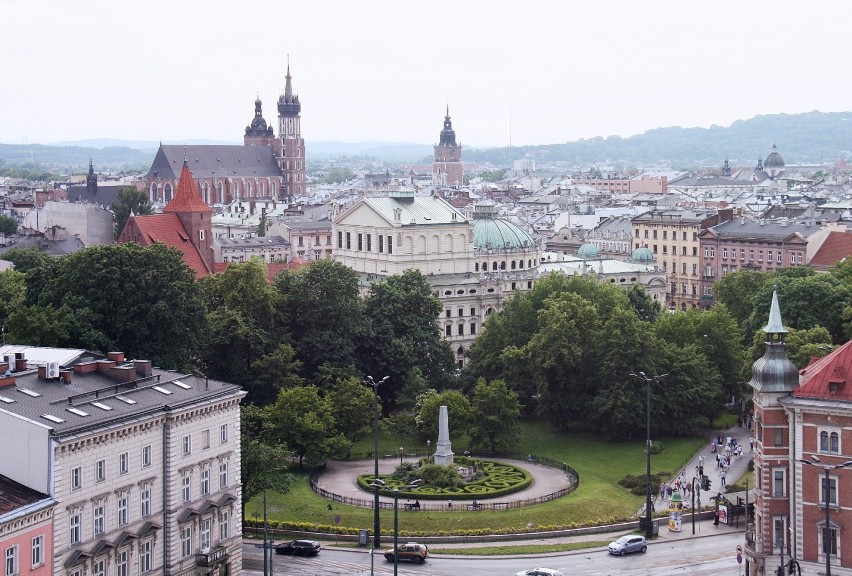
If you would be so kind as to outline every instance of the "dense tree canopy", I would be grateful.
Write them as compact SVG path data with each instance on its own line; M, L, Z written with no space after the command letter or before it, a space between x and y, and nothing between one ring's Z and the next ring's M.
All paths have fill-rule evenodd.
M132 186L125 186L119 189L116 199L111 205L111 209L114 215L114 235L117 240L131 214L138 216L153 214L153 207L146 191L142 190L138 190Z
M484 448L488 449L493 453L510 448L516 444L520 437L519 417L521 409L517 394L508 388L505 382L501 380L497 380L490 382L480 379L475 386L471 406L471 419L468 432L472 449Z

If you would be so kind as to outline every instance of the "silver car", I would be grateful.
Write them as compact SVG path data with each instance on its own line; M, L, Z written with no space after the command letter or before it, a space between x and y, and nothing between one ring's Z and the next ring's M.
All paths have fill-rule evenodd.
M645 537L636 535L627 535L629 536L624 536L609 544L608 550L610 554L622 555L622 556L628 553L638 552L645 553L647 550L647 545Z
M542 567L527 571L516 572L516 576L563 576L562 572L555 569L545 568L540 568Z

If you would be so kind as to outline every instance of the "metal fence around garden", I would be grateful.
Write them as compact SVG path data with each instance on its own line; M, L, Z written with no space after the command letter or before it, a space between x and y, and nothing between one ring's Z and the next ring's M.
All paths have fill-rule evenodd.
M419 507L415 507L410 497L399 501L399 507L403 509L423 511L460 511L503 510L527 507L551 501L571 493L579 486L579 474L567 464L544 457L511 453L500 453L486 456L472 454L468 457L485 459L498 458L510 460L516 460L520 463L536 464L561 470L570 478L570 485L556 492L537 497L518 500L504 501L481 500L470 498L463 500L458 500L451 494L440 500L431 499L417 500ZM310 474L310 486L316 494L338 503L372 509L375 503L375 497L357 498L339 495L319 487L318 480L324 471L324 467L318 467ZM351 453L347 460L373 460L373 452ZM408 458L415 457L419 458L431 456L428 451L415 450L402 453ZM379 508L392 510L394 506L393 502L379 501ZM400 454L380 454L381 458L400 458Z

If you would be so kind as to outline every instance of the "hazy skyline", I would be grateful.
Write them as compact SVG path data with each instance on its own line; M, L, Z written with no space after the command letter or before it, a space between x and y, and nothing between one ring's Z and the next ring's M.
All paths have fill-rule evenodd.
M658 127L727 125L760 114L846 111L852 109L852 81L845 70L846 26L852 15L852 2L826 2L805 10L800 2L777 1L693 3L616 1L595 3L474 1L445 4L382 1L301 3L165 1L126 3L101 0L0 0L4 23L0 43L4 77L0 88L0 142L14 144L104 138L131 140L207 139L240 142L259 94L265 117L277 129L276 101L284 86L288 53L294 85L302 103L302 136L309 141L383 141L431 144L437 141L447 104L459 142L471 147L500 146L512 145L548 144L616 134L625 137Z

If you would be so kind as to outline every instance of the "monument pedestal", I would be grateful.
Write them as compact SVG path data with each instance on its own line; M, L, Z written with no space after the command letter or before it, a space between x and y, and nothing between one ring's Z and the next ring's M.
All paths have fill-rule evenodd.
M449 439L448 424L448 415L447 406L439 406L439 432L438 441L436 447L436 451L433 456L435 465L451 465L455 462L453 460L454 454L451 448L451 443Z

